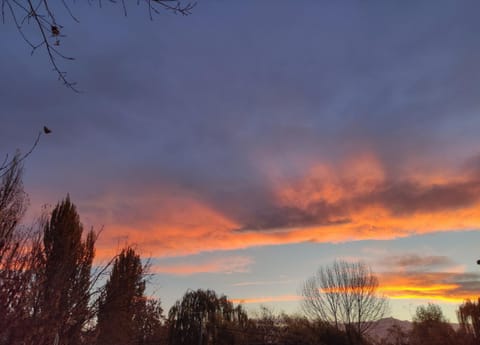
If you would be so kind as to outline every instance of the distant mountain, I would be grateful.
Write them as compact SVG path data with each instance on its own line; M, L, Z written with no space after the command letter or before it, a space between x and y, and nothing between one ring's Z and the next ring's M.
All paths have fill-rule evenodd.
M375 322L373 326L369 331L369 337L377 340L387 338L389 334L389 329L391 329L395 326L400 330L406 333L410 332L412 328L412 322L399 320L391 317L381 319Z
M378 340L387 338L389 335L389 331L395 327L399 330L406 333L410 332L413 326L411 321L400 320L390 317L382 319L375 322L373 326L369 331L368 337ZM460 324L454 323L450 323L454 330L458 330Z

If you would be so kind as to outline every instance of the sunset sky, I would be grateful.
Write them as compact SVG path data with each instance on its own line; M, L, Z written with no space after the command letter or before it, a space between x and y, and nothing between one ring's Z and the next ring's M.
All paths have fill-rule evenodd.
M338 259L366 261L379 276L382 292L391 298L391 316L410 320L418 304L439 303L450 320L456 322L455 309L465 299L480 296L480 267L474 263L480 258L480 26L478 1L317 1L249 0L235 1L200 0L189 17L163 12L151 21L144 6L129 5L126 18L120 6L104 2L102 8L77 2L71 6L81 23L76 23L60 8L64 34L60 47L65 54L75 57L75 61L58 61L82 92L76 94L57 81L43 50L32 55L8 16L0 28L0 154L28 150L42 126L50 126L52 134L43 137L25 165L25 188L31 198L27 222L40 214L42 205L53 205L69 193L86 228L102 229L97 251L99 261L108 259L126 243L135 244L144 257L151 257L152 278L148 293L160 297L166 310L188 289L210 288L244 304L252 313L261 304L291 313L299 311L300 284L320 267Z

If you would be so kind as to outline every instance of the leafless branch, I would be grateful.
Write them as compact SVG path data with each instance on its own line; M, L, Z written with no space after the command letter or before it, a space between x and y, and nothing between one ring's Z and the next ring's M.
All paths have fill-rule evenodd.
M38 144L41 136L43 132L40 131L37 136L36 139L31 147L26 153L22 155L18 154L11 158L10 159L8 154L6 154L4 159L1 165L0 166L0 178L2 178L11 172L12 169L17 165L21 164L34 150Z
M386 299L377 292L378 280L367 265L362 262L353 263L342 261L336 261L330 266L320 268L315 275L306 280L302 287L301 292L304 298L302 302L303 309L308 316L322 321L346 332L349 337L363 337L372 326L373 322L383 317L388 307Z
M62 83L68 88L76 92L80 92L76 87L76 83L67 78L66 72L61 69L56 58L60 58L64 60L74 60L74 58L62 53L59 48L62 39L66 37L64 33L64 26L60 24L59 15L59 7L54 2L52 7L50 0L38 0L38 2L31 0L1 0L1 9L2 23L6 22L7 12L11 18L16 28L22 38L32 50L31 51L32 56L39 49L45 51L52 69ZM153 21L153 14L159 14L164 10L185 16L191 14L197 2L190 2L186 3L176 0L136 0L138 6L143 5L147 7L149 18ZM78 23L79 19L74 14L66 0L62 0L60 4L66 11L69 17ZM29 24L33 24L33 33L31 38L26 33L25 26ZM125 16L128 14L127 7L125 0L120 1ZM88 4L97 3L100 8L102 5L102 1L86 0ZM112 0L108 1L113 4L118 4L119 1Z

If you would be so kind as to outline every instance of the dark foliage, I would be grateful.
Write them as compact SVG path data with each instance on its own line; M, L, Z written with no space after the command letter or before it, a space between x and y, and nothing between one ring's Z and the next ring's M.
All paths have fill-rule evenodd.
M232 303L223 295L218 297L214 291L210 290L199 290L193 291L189 291L170 309L168 318L169 334L168 342L170 345L211 344L215 345L240 344L245 343L245 332L248 321L247 315L243 310L241 306L234 307Z
M159 302L154 300L148 300L144 294L146 283L144 278L145 270L140 257L132 247L124 248L115 261L99 305L97 330L98 334L97 345L112 345L149 344L162 338L162 309Z
M433 304L429 304L426 306L421 306L417 308L416 313L413 318L413 327L410 336L410 345L422 345L426 344L435 345L455 345L457 344L455 332L445 318L441 309L438 305Z
M92 230L88 232L85 239L83 239L83 227L81 223L75 206L68 197L58 204L54 209L49 219L44 226L43 237L42 269L39 279L41 283L38 300L38 304L35 310L34 319L39 320L35 328L38 335L42 335L40 344L50 345L58 339L63 344L77 344L81 343L83 327L93 316L89 306L90 299L91 271L94 254L94 248L96 236Z
M465 344L480 344L480 299L478 299L477 302L468 300L463 303L459 308L457 314L460 325L460 329L459 331L460 335L464 340Z

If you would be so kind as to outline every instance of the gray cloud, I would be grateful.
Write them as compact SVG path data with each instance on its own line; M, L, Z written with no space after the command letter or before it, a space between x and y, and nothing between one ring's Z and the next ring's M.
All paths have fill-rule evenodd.
M451 266L455 264L453 260L446 256L424 256L416 254L407 254L405 255L391 256L383 258L379 263L380 264L394 270L397 269L420 270L426 270Z
M447 182L440 184L433 183L429 184L406 180L396 181L391 177L382 182L378 182L374 188L360 193L343 196L338 200L332 201L328 200L328 196L309 202L307 206L297 207L295 205L279 206L277 199L272 197L269 205L262 205L263 207L250 214L250 218L246 220L246 226L241 230L264 231L275 229L309 226L313 225L317 226L348 223L359 211L376 206L384 208L394 216L409 216L420 213L430 213L460 209L472 206L480 201L480 181L477 174L471 174L469 180L462 182ZM309 184L316 187L305 191L303 196L299 191L299 198L309 200L311 194L319 194L324 188L324 183L328 184L328 181L314 180ZM348 182L338 184L343 189L349 191Z
M480 75L477 67L480 47L476 33L480 31L477 14L480 6L474 2L453 10L450 1L439 1L434 4L377 4L366 2L351 5L308 2L300 6L288 2L248 1L232 4L200 2L192 16L185 18L163 15L152 23L142 14L134 12L126 19L114 11L77 6L80 25L71 24L63 48L78 58L75 62L62 64L85 92L79 95L73 94L55 81L44 55L29 56L11 26L0 33L6 51L0 57L4 72L0 84L0 146L10 152L17 147L24 148L45 123L55 131L28 161L27 178L33 191L46 194L53 190L62 195L69 191L83 200L97 197L116 187L126 199L131 195L141 195L145 190L162 192L162 185L172 185L187 191L243 225L242 230L263 231L297 226L322 225L349 222L352 212L367 205L381 204L397 215L465 207L478 201L478 180L474 175L466 182L424 186L397 176L400 167L413 155L437 165L457 164L469 155L478 142L479 119L476 115ZM305 208L278 205L265 164L292 179L299 178L314 162L335 162L364 149L374 151L385 166L388 179L369 193L331 203L327 199L313 202ZM117 217L127 212L129 205L121 203Z

